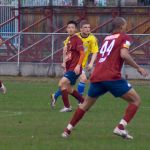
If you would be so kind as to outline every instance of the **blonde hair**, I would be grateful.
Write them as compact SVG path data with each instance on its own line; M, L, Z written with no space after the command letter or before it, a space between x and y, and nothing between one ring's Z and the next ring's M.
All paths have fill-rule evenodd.
M82 20L79 25L80 25L80 28L84 27L82 26L86 24L91 24L86 20Z

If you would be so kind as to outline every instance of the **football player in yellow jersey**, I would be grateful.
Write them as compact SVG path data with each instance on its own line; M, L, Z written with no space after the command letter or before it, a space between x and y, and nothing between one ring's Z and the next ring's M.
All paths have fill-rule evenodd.
M80 24L80 33L77 33L78 36L82 39L84 47L85 56L82 64L83 70L81 75L80 76L80 82L78 84L78 90L81 95L83 95L85 87L85 83L87 82L87 75L89 71L93 68L93 65L97 56L98 48L98 43L96 38L91 32L90 24L87 21L83 20ZM92 54L91 58L88 64L88 59L90 54Z
M85 87L85 85L87 82L87 77L89 73L89 72L93 67L95 60L97 56L98 50L98 43L96 38L91 32L91 28L89 23L85 20L84 20L80 22L80 32L76 34L82 39L84 48L85 55L84 59L82 63L82 66L83 70L81 75L80 76L80 82L78 84L78 92L82 95L83 95ZM55 93L51 95L52 101L51 100L51 105L52 109L54 107L58 97L61 95L61 92L59 88ZM92 54L90 61L88 60L89 55L90 55ZM67 43L68 38L67 38L64 43L65 46L66 41ZM89 61L89 63L87 62Z

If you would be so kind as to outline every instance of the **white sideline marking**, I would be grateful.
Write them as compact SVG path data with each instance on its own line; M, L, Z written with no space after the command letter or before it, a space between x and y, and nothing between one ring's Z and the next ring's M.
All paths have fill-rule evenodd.
M0 111L0 113L3 112L1 113L5 113L7 114L0 115L0 118L7 117L11 116L9 117L14 116L22 115L22 112L16 112L4 111Z

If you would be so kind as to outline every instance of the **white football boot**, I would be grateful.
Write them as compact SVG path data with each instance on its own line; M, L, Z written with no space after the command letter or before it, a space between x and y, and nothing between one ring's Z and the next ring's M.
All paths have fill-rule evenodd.
M68 138L71 133L71 131L66 128L62 134L60 135L64 138Z
M71 112L72 111L72 107L70 106L69 108L65 107L60 110L60 112Z
M69 134L68 133L64 131L61 135L63 138L68 138L69 136Z
M133 136L129 135L127 130L123 129L125 130L120 130L117 126L113 131L113 133L119 136L120 136L125 139L133 139Z

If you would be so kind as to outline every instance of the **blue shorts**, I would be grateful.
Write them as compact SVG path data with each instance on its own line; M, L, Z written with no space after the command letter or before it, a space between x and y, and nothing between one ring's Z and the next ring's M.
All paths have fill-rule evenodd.
M106 92L110 92L113 96L118 97L120 97L129 91L132 87L126 80L122 79L121 80L109 81L103 81L94 83L90 83L90 86L88 91L88 95L89 97L93 97L95 98L100 96L106 93Z
M71 85L75 85L76 84L76 80L79 78L80 74L76 75L74 71L68 71L64 74L64 78L65 77L69 80Z

